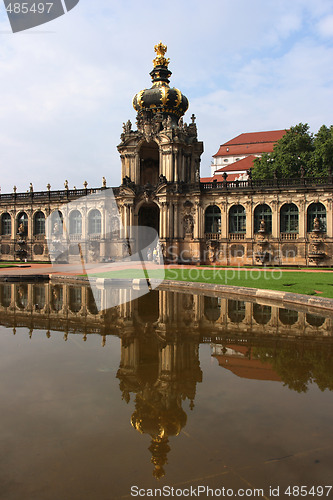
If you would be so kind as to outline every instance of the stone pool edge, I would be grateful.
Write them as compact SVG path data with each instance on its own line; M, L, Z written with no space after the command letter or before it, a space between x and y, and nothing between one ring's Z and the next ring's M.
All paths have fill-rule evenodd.
M229 294L235 296L241 296L261 299L265 299L284 304L290 304L313 307L319 309L329 310L333 311L333 299L322 297L316 297L288 292L279 291L227 285L197 282L193 282L172 280L164 280L161 284L161 281L156 279L150 279L150 284L155 288L166 288L191 291L208 291L217 293ZM126 279L96 278L102 284L112 284L116 285L133 284L137 286L146 285L146 279ZM88 278L83 276L55 275L50 274L49 277L51 281L65 281L81 282L85 283L90 282Z

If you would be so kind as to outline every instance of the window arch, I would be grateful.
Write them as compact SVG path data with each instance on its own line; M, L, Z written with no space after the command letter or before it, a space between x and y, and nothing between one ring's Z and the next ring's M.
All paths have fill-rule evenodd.
M298 312L294 310L284 309L280 308L279 311L279 320L280 320L282 324L291 326L291 325L295 324L298 320Z
M245 305L245 301L241 301L229 299L228 302L228 316L231 322L235 323L239 323L243 321L245 318L246 314Z
M1 217L1 234L4 235L11 235L11 232L12 222L10 214L7 212L8 213L3 213Z
M310 325L314 327L318 327L322 326L325 321L325 319L324 317L309 313L306 313L306 322Z
M215 205L210 205L212 206L208 206L205 212L205 233L212 233L216 234L221 232L221 211L219 207Z
M268 323L270 321L271 317L271 307L266 305L262 305L258 303L254 303L256 304L253 304L253 317L256 322L263 325Z
M102 218L101 213L98 209L94 209L89 212L88 221L88 233L91 234L101 234Z
M69 308L73 313L77 313L81 310L82 304L82 291L81 287L70 287L69 292Z
M268 235L272 233L272 211L270 207L266 204L260 204L255 208L254 213L254 233L258 233L260 228L261 221L264 220L265 224L265 231Z
M24 212L20 212L17 217L17 229L18 227L18 230L22 223L25 231L26 234L28 230L28 217L26 213Z
M230 208L229 213L229 233L245 233L246 231L246 215L245 208L241 205L235 205Z
M0 286L0 301L2 306L7 308L8 307L10 306L11 302L11 298L12 294L11 285L7 285L5 284Z
M215 322L219 319L221 312L221 298L217 297L204 296L204 314L207 320L210 321Z
M59 210L55 210L48 219L48 223L52 225L47 227L51 229L51 234L62 234L63 230L63 215L61 211Z
M40 235L45 234L45 216L43 212L41 211L39 211L34 214L34 234L36 235Z
M289 204L285 204L281 207L280 214L280 233L298 233L299 223L299 212L298 208L295 204L291 203Z
M82 233L82 217L81 213L77 210L73 210L70 214L69 221L69 228L70 234L75 235L81 235Z
M326 210L325 206L321 203L314 203L310 204L307 210L307 232L312 232L314 229L314 222L316 218L319 219L319 227L320 231L325 232L326 232L327 228L326 217Z

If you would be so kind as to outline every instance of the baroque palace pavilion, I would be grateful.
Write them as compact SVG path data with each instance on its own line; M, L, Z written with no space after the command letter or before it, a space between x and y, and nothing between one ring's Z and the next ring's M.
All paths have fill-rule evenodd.
M66 184L64 190L35 192L31 186L28 193L0 194L0 259L5 260L17 260L23 257L28 260L49 261L49 256L45 233L45 218L59 213L63 205L75 200L75 210L69 211L69 250L69 254L78 255L76 240L80 239L91 251L93 259L102 261L110 254L105 240L106 228L112 226L113 236L120 243L128 237L120 227L147 226L157 229L166 262L201 263L219 263L225 265L251 265L255 264L333 266L332 177L317 179L307 178L301 171L298 179L253 180L250 173L240 180L224 171L219 178L200 179L200 160L204 143L198 140L196 120L193 113L189 125L182 119L188 108L188 100L178 89L169 87L169 59L165 58L166 46L160 42L155 48L156 55L151 73L152 88L142 90L134 96L133 105L137 112L136 131L129 120L124 124L118 149L121 159L122 185L112 188L118 206L119 216L110 215L101 202L89 210L83 200L81 210L79 198L109 189L104 178L102 187L92 189L70 190Z

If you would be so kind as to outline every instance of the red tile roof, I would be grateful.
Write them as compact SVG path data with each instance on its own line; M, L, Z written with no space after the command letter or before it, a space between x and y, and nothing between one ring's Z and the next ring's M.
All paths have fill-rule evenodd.
M282 381L280 376L273 367L272 364L266 361L265 363L258 359L253 359L241 358L230 355L213 355L211 356L216 358L220 366L229 370L237 376L243 378L255 380L278 381Z
M214 181L215 180L218 182L223 182L224 180L223 176L221 175L215 175L212 177L204 177L200 178L200 182L205 183L209 183ZM227 178L227 181L233 181L237 179L241 174L239 173L235 174L229 174Z
M237 155L272 152L273 148L277 141L281 139L286 132L286 130L278 130L274 131L269 131L246 133L241 134L235 138L221 145L217 153L213 157L232 155Z
M249 155L249 156L230 164L223 167L217 170L216 171L215 173L229 172L236 171L246 171L253 167L253 161L257 157L253 155ZM229 181L229 177L228 175L228 179Z

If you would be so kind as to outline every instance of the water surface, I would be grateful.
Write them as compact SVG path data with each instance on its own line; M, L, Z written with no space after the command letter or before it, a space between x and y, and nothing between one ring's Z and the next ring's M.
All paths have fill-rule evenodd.
M269 499L269 486L280 486L280 498L291 498L283 494L288 485L328 485L332 483L333 343L332 318L303 311L287 310L268 305L200 295L183 294L160 290L107 311L99 311L88 288L76 285L0 284L0 401L0 498L6 500L28 499L39 500L96 500L130 498L131 486L143 488L161 488L166 485L182 488L204 485L214 488L262 488Z

